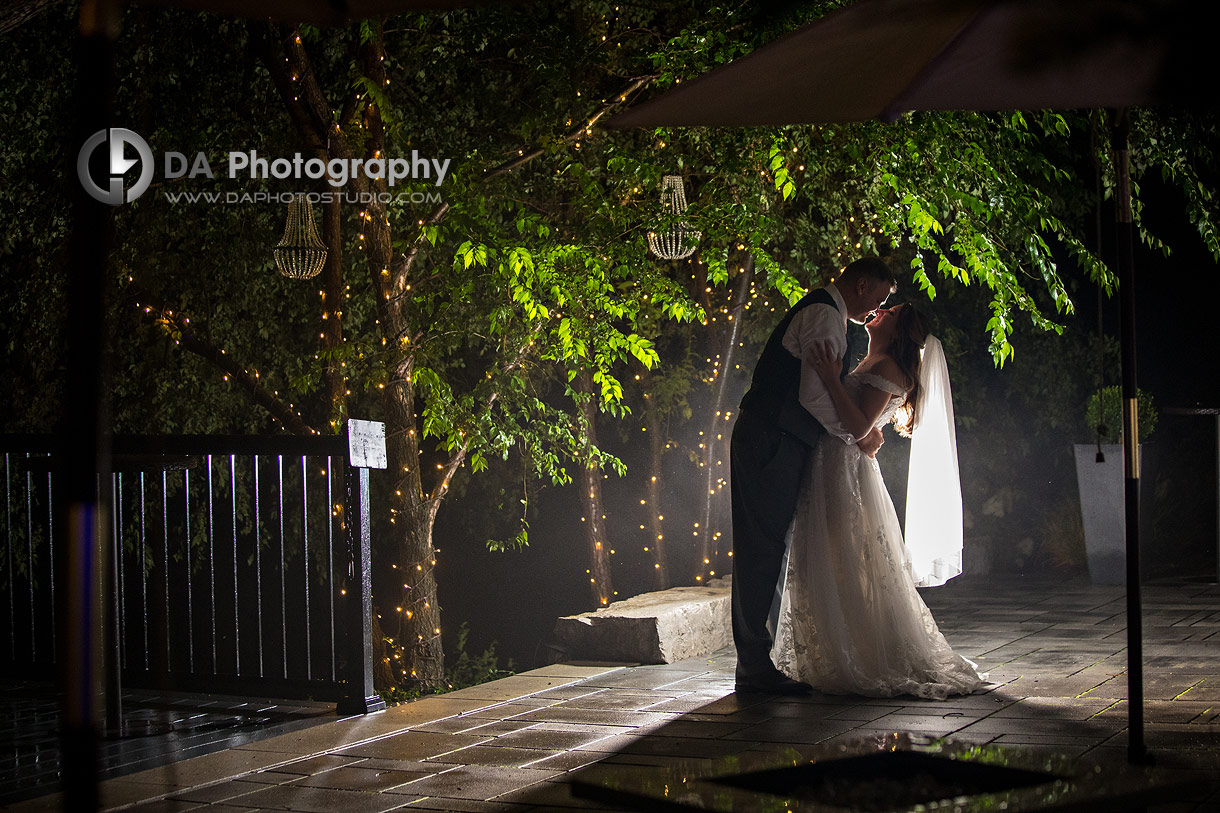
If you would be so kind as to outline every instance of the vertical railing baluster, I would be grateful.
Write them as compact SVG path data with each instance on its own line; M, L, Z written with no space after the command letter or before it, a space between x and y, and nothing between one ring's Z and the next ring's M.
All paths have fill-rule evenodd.
M195 669L194 660L194 623L192 585L192 555L191 532L190 497L189 468L184 468L183 473L184 503L184 519L185 531L184 538L185 548L184 555L186 571L186 606L187 654L188 672L194 674Z
M214 529L213 456L209 453L206 457L207 475L207 521L206 532L208 551L210 628L210 634L212 673L217 675L218 665L216 611L216 595Z
M333 683L337 678L336 664L337 656L335 641L335 592L338 582L335 578L333 557L334 529L335 518L333 504L333 491L332 484L333 458L329 456L326 459L326 467L325 476L327 500L326 504L327 520L327 562L326 575L329 599L328 603L330 662L330 678Z
M121 543L118 474L112 471L106 479L98 478L99 491L98 500L99 507L109 502L110 530L98 529L102 542L101 549L110 559L102 569L104 575L103 582L102 635L105 713L106 728L111 731L121 730L123 715L122 701L123 635L121 631L123 591L121 561Z
M304 627L305 637L305 676L306 680L312 679L311 661L312 657L310 628L312 619L310 613L308 524L308 501L307 497L308 487L307 457L302 454L301 461L302 489L302 530L305 623Z
M259 462L259 456L254 454L254 523L255 535L254 544L256 591L256 635L258 659L258 673L259 677L264 677L263 646L262 598L261 547L261 504Z
M139 504L140 508L139 535L140 552L139 557L139 579L141 587L141 598L143 653L144 669L148 671L150 655L148 589L147 533L146 475L142 470L139 474Z
M118 590L117 603L118 611L117 628L119 639L118 651L120 658L120 667L125 668L128 662L127 639L125 623L126 607L126 589L124 559L122 511L122 472L115 472L115 489L112 501L114 530L113 535L114 555L116 571L116 582Z
M52 473L48 470L46 491L47 497L47 533L48 579L50 599L49 609L50 625L51 655L52 662L57 661L57 637L55 587L56 583L55 568L55 545L54 527L55 527L52 490Z
M162 529L161 537L163 556L163 569L162 580L164 587L164 616L163 621L165 628L164 634L165 654L164 670L168 673L172 670L172 646L170 614L170 598L171 594L170 575L170 535L168 525L168 502L167 473L162 467L161 476Z
M10 647L10 662L16 661L15 581L13 563L11 472L10 454L6 452L5 457L6 530L6 554L7 568L6 572L10 631L9 635Z
M29 469L29 461L32 455L26 454L27 469L25 477L27 517L27 557L26 566L29 591L30 621L30 660L32 664L37 662L36 602L34 569L33 530L33 498L32 475Z
M230 479L232 503L233 577L234 637L235 675L241 676L240 629L240 607L238 585L238 509L236 467L236 454L230 454Z
M282 674L287 679L287 639L285 553L284 490L283 467L283 455L277 455L277 469L278 485L277 492L278 504L279 546L280 611Z

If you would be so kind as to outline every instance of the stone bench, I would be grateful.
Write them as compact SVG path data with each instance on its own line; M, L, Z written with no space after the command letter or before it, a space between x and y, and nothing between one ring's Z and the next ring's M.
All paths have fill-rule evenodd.
M587 660L641 663L668 663L689 658L705 656L732 644L730 601L730 577L723 577L702 586L674 588L637 595L591 612L559 618L553 632L552 639L563 660Z

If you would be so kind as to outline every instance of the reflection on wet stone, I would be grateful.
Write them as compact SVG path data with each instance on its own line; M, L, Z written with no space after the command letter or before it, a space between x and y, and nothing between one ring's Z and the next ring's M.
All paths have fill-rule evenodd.
M791 811L887 811L930 810L945 804L962 813L986 810L1027 811L1051 809L1138 809L1159 798L1169 789L1182 790L1181 780L1142 766L1102 767L1061 754L1050 754L1023 748L974 744L907 733L891 733L809 748L789 748L769 754L747 754L700 762L686 761L656 768L599 764L577 774L573 783L574 796L633 809L710 809L734 811L781 810Z
M742 774L712 780L719 783L756 792L867 811L883 811L941 800L1046 784L1062 780L1055 775L961 760L947 759L919 752L898 751L872 754Z

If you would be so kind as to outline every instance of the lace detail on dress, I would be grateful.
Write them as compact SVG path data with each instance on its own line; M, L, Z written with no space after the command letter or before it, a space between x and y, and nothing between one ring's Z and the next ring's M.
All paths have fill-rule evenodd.
M849 376L858 382L872 386L880 390L896 396L906 396L906 390L896 383L882 376L876 374L865 372L852 372Z
M849 444L827 437L814 449L806 469L803 489L790 531L790 553L772 657L780 671L823 692L886 697L904 694L940 699L952 694L966 694L984 686L972 663L953 652L914 586L898 520L876 461ZM852 373L845 382L850 392L868 384L894 395L875 425L887 423L905 398L905 392L888 380L870 373Z

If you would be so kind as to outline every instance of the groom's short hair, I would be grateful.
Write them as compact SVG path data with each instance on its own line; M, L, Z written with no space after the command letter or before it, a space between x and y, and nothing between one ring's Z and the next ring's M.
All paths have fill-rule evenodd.
M888 283L892 290L896 288L896 279L890 267L881 258L869 256L857 259L848 265L840 276L839 281L849 284L856 279L864 277L880 282Z

